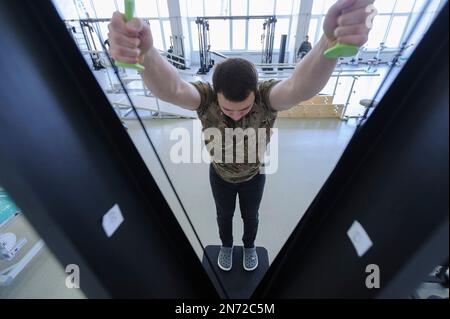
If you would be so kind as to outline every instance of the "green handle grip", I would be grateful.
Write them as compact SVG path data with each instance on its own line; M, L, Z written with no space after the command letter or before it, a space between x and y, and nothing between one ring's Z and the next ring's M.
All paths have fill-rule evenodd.
M338 43L336 45L329 49L324 52L325 57L330 59L344 57L350 57L354 56L358 53L359 49L357 46L348 44ZM359 5L358 2L350 8L345 9L342 11L342 15L343 14L353 11L355 7Z
M125 10L124 18L125 22L127 22L133 19L135 12L135 1L133 0L124 0L124 4ZM132 64L116 61L115 64L116 66L130 69L134 69L140 71L146 70L144 66L140 64Z
M355 56L358 52L359 48L356 45L340 44L339 43L324 52L324 56L329 59L343 57L348 57Z
M125 13L124 16L126 22L127 22L133 19L135 12L135 1L133 0L124 0Z

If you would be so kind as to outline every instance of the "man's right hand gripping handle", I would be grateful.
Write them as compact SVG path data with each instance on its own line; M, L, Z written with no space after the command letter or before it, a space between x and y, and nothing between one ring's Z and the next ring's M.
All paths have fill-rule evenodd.
M110 44L110 54L115 60L130 64L143 63L143 60L146 54L153 46L153 39L150 28L142 19L134 18L128 22L125 22L124 15L119 12L115 12L108 27L109 31L108 37Z

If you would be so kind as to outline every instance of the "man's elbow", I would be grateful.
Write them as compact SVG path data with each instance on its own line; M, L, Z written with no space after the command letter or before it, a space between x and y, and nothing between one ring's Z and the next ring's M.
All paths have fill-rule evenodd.
M291 98L288 99L288 100L286 104L289 105L289 108L293 107L304 101L308 100L314 96L310 90L306 89L305 88L304 84L300 83L296 83L295 81L291 81L288 86L288 92L290 92L285 95Z
M177 86L173 85L157 91L152 92L153 96L161 100L169 103L176 104L177 100L177 97L180 96L179 90Z

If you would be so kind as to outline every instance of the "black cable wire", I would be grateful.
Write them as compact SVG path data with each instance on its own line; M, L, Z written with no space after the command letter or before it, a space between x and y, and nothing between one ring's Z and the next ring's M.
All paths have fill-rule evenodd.
M139 122L152 149L155 154L160 165L182 209L188 221L190 226L194 232L195 236L197 240L200 244L203 249L206 259L220 286L226 298L229 299L229 296L221 281L217 272L208 254L206 254L204 245L195 229L195 228L180 198L172 181L169 176L165 167L159 155L139 114L131 98L127 89L118 73L118 69L113 67L115 73L126 96L135 115ZM103 50L109 61L112 66L114 66L112 59L107 50L100 32L98 24L96 24L95 32L101 44Z

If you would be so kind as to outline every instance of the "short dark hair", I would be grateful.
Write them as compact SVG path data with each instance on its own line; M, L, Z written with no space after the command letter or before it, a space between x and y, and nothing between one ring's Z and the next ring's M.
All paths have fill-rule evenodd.
M258 74L254 65L250 62L241 58L228 58L228 59L218 64L215 69L213 77L213 84L214 88L217 93L222 93L226 99L235 102L240 102L246 99L251 92L256 92L258 83Z

